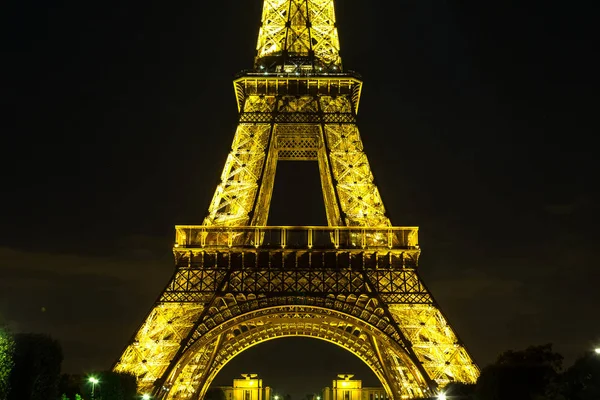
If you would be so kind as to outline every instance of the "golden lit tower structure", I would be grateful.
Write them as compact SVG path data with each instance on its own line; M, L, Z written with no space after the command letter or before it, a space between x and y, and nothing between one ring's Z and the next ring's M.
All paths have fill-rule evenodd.
M366 156L356 122L362 82L358 75L342 69L333 0L265 0L253 70L241 73L233 82L239 111L239 122L225 166L204 222L198 226L177 226L174 250L176 268L172 278L113 368L136 375L141 392L150 392L158 399L201 399L215 376L228 361L249 347L273 339L291 336L303 336L326 340L355 354L373 370L392 400L430 396L449 382L475 382L479 371L417 273L419 251L417 227L393 227L389 221ZM266 226L277 163L286 160L302 160L318 162L328 226Z

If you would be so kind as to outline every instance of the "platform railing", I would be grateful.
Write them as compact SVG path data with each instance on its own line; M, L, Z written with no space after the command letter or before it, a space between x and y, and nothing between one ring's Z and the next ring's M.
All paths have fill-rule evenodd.
M299 227L289 226L247 226L231 227L209 226L195 226L177 225L176 230L176 237L175 248L229 249L244 248L293 250L297 249L318 250L329 249L342 250L346 249L350 250L365 249L381 250L385 249L412 250L418 249L418 227L382 227L378 228L362 227L348 227L308 226Z

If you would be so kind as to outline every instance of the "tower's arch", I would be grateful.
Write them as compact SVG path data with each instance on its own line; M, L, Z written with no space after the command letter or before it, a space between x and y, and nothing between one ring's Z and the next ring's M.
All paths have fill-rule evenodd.
M405 349L392 339L382 330L370 323L353 315L325 307L301 305L284 305L280 306L260 308L234 317L211 329L184 352L164 386L169 392L166 399L195 398L201 399L216 376L227 363L243 352L254 346L271 340L289 337L307 337L327 341L352 353L365 363L380 381L391 398L411 398L423 396L427 387L427 383ZM189 382L186 386L176 382Z

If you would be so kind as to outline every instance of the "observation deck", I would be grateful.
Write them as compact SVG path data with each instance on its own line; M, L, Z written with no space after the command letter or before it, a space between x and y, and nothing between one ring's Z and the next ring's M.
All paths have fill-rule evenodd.
M362 89L362 79L358 73L351 71L345 73L339 72L299 71L287 73L282 72L254 71L245 71L239 72L233 82L238 108L243 117L244 102L248 96L256 95L261 96L350 96L354 105L354 113L358 113L358 107ZM251 122L242 118L240 122ZM320 122L319 118L315 122Z
M386 227L372 228L368 227L290 226L237 226L231 227L178 225L176 229L176 237L174 248L180 266L187 266L193 264L210 268L219 266L262 267L326 268L345 267L375 268L382 267L416 267L420 250L418 243L418 227Z

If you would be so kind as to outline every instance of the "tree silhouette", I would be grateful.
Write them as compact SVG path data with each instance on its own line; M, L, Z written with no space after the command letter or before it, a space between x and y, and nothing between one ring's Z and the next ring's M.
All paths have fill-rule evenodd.
M561 371L563 358L560 354L553 352L551 344L533 346L521 351L508 351L500 355L496 363L484 368L478 381L475 396L476 400L534 400L551 398L552 394L547 392L557 383Z
M66 398L71 400L75 398L76 395L82 393L82 378L80 375L66 374L66 373L61 375L59 382L59 393L64 394Z
M6 400L10 389L10 383L9 378L14 365L13 357L15 344L12 336L7 330L0 325L0 400Z
M576 360L574 364L563 374L562 385L562 393L566 399L573 400L596 400L600 399L600 356L593 352L589 352L582 357Z
M10 376L10 383L11 389L8 398L10 400L45 400L58 398L58 387L61 365L63 357L60 344L49 336L42 334L30 334L15 334L14 367Z

